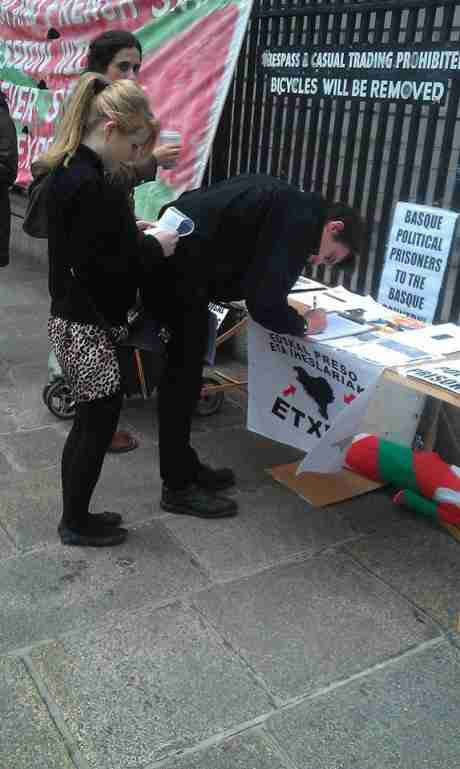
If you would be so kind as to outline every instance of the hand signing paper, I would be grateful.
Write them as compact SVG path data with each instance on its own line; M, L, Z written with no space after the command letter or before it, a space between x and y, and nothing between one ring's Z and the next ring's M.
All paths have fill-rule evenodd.
M308 308L304 314L304 319L306 323L306 335L311 335L323 332L327 326L327 314L323 309Z

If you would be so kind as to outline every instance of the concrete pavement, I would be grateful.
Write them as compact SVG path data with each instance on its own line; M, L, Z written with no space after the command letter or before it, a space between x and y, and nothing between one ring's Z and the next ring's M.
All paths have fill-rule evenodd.
M328 509L314 509L266 476L265 468L295 459L296 453L245 431L245 397L230 395L220 415L195 421L194 440L204 459L233 466L240 480L235 495L242 510L238 518L212 522L166 514L160 510L156 424L153 401L127 400L121 424L138 436L142 447L131 454L107 457L93 507L123 512L131 535L122 547L104 550L62 547L55 534L59 511L59 458L69 424L55 419L43 404L41 394L46 379L48 302L44 269L21 254L0 278L0 769L457 769L460 765L460 636L456 631L460 610L460 545L446 533L393 507L387 492L377 492Z

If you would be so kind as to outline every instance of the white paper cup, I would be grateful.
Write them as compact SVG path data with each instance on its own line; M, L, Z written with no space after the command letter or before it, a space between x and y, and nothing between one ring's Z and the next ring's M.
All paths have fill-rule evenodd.
M179 145L182 143L182 137L180 133L176 131L172 130L164 130L160 132L159 141L160 145L166 144L170 144ZM168 163L163 163L162 166L165 169L169 169L173 168L177 165L176 162L172 162Z

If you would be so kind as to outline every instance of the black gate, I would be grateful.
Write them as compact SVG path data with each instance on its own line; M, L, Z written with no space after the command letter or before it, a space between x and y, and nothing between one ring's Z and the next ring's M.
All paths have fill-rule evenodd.
M460 70L457 61L460 15L459 4L453 0L297 0L254 0L253 10L231 88L228 95L214 143L205 183L247 172L261 172L280 177L304 189L319 191L329 199L342 200L360 208L369 223L368 259L363 259L350 285L360 292L377 293L394 205L399 200L460 209L460 176L457 172L460 140L459 123ZM400 62L407 61L407 71L398 73L399 85L378 84L365 99L340 88L347 71L328 70L329 76L340 74L343 79L326 94L319 89L313 94L311 80L291 77L292 94L284 90L289 78L274 78L274 74L296 74L294 52L304 52L306 62L316 50L316 64L329 61L332 67L340 65L340 57L326 59L327 52L359 51L383 54L391 49ZM460 288L457 284L457 270L449 266L436 319L459 318L460 309ZM431 62L429 51L450 51L450 65L436 71L439 93L431 86L411 94L411 81L422 83ZM396 75L377 71L377 58L370 67L376 80ZM414 58L423 49L425 60L404 59L404 52L410 49ZM264 51L267 61L275 67L264 71L261 62ZM361 77L368 77L364 59L360 59ZM274 58L273 53L291 53L291 58ZM276 66L288 62L292 70ZM401 82L401 78L410 79L409 86Z

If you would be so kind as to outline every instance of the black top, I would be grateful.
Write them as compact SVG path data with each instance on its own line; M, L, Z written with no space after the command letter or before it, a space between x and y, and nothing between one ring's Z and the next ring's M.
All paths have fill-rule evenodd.
M195 283L198 291L205 290L208 299L219 300L245 299L250 315L265 327L276 332L304 335L304 323L296 311L287 304L288 293L306 265L309 255L317 252L326 214L326 204L322 197L313 193L305 193L282 181L269 176L248 174L231 178L206 188L185 193L172 204L195 221L195 232L181 239L172 260L178 272L188 273L188 289Z
M5 97L0 91L0 266L6 266L9 262L10 218L9 188L15 181L18 168L18 152L16 128L9 114L8 105Z
M95 322L95 309L111 324L125 323L127 310L135 303L137 290L147 276L154 281L156 268L164 258L161 247L155 239L138 232L133 214L123 189L118 185L110 183L99 156L86 146L81 145L67 167L61 166L53 174L48 201L49 290L51 297L51 314L70 320L84 322ZM72 269L77 277L72 276Z

